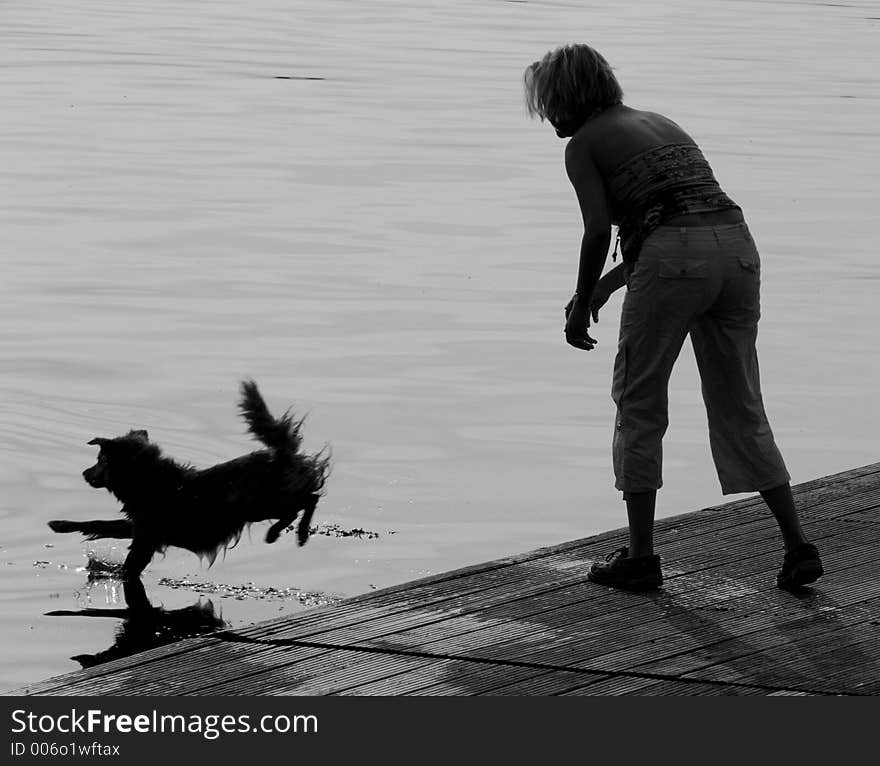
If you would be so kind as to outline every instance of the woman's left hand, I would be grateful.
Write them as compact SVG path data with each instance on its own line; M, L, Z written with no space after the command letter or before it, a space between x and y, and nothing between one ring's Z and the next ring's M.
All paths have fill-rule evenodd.
M583 350L592 350L598 342L589 336L588 331L590 324L590 309L589 302L575 294L564 309L566 319L565 332L566 341L570 345Z

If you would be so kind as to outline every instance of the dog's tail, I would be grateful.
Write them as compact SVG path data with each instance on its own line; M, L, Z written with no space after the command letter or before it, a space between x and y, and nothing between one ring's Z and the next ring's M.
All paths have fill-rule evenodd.
M239 406L250 433L267 447L281 453L295 454L299 449L302 439L300 433L303 420L295 420L289 410L281 417L277 419L271 415L254 381L248 380L241 383L241 401Z
M305 544L310 534L310 525L318 500L323 494L324 486L329 475L331 460L328 447L310 456L299 452L302 439L300 432L304 419L295 420L289 409L280 419L271 415L253 380L242 381L240 409L251 434L268 447L294 470L286 471L285 489L292 492L310 494L312 499L302 509L297 527L297 538L299 545ZM267 536L267 542L274 542L283 527L277 525L272 528Z

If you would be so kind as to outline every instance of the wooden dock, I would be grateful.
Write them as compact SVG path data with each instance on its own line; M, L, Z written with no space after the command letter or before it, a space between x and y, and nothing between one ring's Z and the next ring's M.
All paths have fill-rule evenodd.
M667 582L654 594L623 593L585 581L588 565L627 540L623 529L373 592L337 604L238 629L227 629L26 686L14 693L48 695L874 695L880 692L880 462L794 487L807 536L818 545L825 565L826 577L797 595L778 590L774 579L781 562L781 543L771 516L759 496L658 521L655 535Z

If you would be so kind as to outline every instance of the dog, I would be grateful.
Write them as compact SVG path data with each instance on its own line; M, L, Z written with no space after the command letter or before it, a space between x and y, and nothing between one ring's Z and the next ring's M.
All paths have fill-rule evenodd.
M144 430L135 430L116 438L93 438L88 444L100 447L96 464L83 471L84 480L93 488L105 488L121 502L124 519L87 521L52 520L48 526L57 533L80 532L90 540L103 538L132 539L122 570L123 579L138 579L155 554L172 547L184 548L213 563L219 551L237 543L246 525L275 519L264 539L271 544L299 517L295 532L300 547L308 541L311 520L324 490L331 460L324 450L311 456L300 451L302 419L296 421L289 410L278 420L271 415L254 381L242 381L240 409L251 435L266 448L202 470L166 458Z

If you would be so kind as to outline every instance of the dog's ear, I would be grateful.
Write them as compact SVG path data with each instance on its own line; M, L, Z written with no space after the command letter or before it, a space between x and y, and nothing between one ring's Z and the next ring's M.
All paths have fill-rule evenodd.
M149 442L148 432L142 429L140 430L131 430L129 435L138 439L145 442Z
M110 441L104 438L96 437L88 442L88 445L94 446L98 446L102 448L106 444Z

